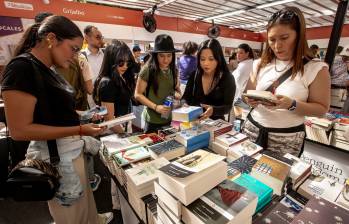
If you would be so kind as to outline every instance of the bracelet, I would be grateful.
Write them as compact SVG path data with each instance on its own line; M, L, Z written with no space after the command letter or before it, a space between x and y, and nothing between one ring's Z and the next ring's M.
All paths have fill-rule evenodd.
M156 104L154 111L157 112L156 110L158 105Z
M82 136L82 125L80 123L79 128L79 135Z

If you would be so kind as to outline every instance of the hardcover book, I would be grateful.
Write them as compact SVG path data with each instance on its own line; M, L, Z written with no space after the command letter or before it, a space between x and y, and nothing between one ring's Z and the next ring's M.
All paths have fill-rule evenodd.
M275 194L279 195L283 195L282 194L284 190L284 186L288 178L291 167L287 164L271 157L264 155L262 155L262 156L257 162L254 166L250 174L255 178L261 181L266 184L272 188L273 188Z
M307 223L306 224L310 223L323 224L328 224L349 223L349 211L333 203L318 197L311 197L309 201L305 206L305 207L294 219L292 224Z
M203 112L203 111L202 107L193 106L189 106L187 107L183 107L176 109L172 111L172 120L177 121L189 122L194 120L198 118Z
M225 147L229 147L233 145L241 142L248 138L247 137L246 135L239 132L234 131L230 131L228 132L217 137L216 137L215 141L219 144Z
M273 194L273 189L266 185L260 181L254 178L248 174L242 174L241 176L234 180L232 181L239 185L244 187L258 196L258 201L256 211L257 212L260 210L267 204L271 201Z
M258 200L257 195L249 191L245 188L229 180L225 180L217 186L192 203L186 207L183 206L182 219L187 224L207 223L214 224L227 224L225 223L234 224L243 224L254 214Z
M180 143L175 140L170 140L162 142L161 142L148 147L148 149L152 158L156 159L157 158L163 157L167 159L167 160L171 160L183 155L185 155L186 148Z
M150 157L150 155L147 149L143 147L138 147L127 150L122 150L118 153L112 155L112 157L116 162L119 166L124 166L130 164L130 163L138 161L148 157Z

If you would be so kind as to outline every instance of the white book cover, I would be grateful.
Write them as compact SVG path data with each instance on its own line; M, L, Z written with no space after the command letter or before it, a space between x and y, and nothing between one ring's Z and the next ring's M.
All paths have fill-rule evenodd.
M344 185L337 182L326 177L322 176L316 176L312 175L298 188L297 192L301 194L306 197L313 196L318 196L332 202L336 201L336 200L340 194L344 186Z
M227 164L221 160L220 162L210 168L201 171L197 173L192 174L184 178L170 176L163 172L159 172L159 184L165 189L181 201L185 205L189 204L217 185L221 182L227 178Z
M299 158L288 153L287 153L283 156L293 161L293 164L291 168L290 175L291 178L293 183L297 183L306 173L310 173L312 165L308 163L305 162Z
M106 126L108 128L114 127L114 126L125 123L132 120L136 118L136 116L132 113L129 114L115 118L111 120L106 121L99 124L98 123L98 127L104 127Z
M231 146L227 149L227 156L229 157L238 158L244 155L251 156L252 156L263 150L264 149L260 146L254 143L249 140L245 140L245 141L239 143Z
M168 160L164 158L159 158L152 161L135 167L130 169L126 170L126 173L128 178L128 182L132 182L136 187L141 187L141 186L146 184L152 182L158 178L158 174L159 170L158 169L163 166L169 164Z
M186 106L188 107L183 107L176 109L172 111L172 120L176 121L180 121L187 122L192 121L197 118L203 113L203 109L201 107L193 106Z
M200 149L198 150L193 152L171 163L183 169L196 173L213 166L217 164L219 162L224 160L226 158L223 156L219 155L209 152L205 150Z
M228 147L241 142L242 141L248 138L245 134L238 132L234 131L230 131L217 137L215 139L216 142L224 146L226 146Z
M109 156L116 153L120 152L122 150L128 149L135 148L140 146L140 144L131 142L126 138L121 138L116 135L117 134L114 134L110 135L100 138L100 141L104 144L107 149L107 152Z
M242 95L253 99L260 100L274 101L277 100L277 97L269 91L255 90L247 90L247 93Z

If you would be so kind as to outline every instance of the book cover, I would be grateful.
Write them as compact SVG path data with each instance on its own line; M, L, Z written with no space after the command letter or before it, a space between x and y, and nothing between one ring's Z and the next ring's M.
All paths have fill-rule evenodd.
M112 157L116 162L119 166L124 166L130 164L130 163L138 161L145 158L150 157L150 155L147 149L143 147L139 147L128 150L122 150L118 153L112 155Z
M164 140L161 137L154 133L150 133L148 134L142 134L128 137L127 139L131 142L137 144L137 143L143 146L148 146L162 142Z
M251 172L252 168L257 161L257 160L249 156L245 155L241 157L228 163L228 177L230 180L229 176L233 175L236 171L240 173L247 173L247 174Z
M165 165L169 164L168 160L164 158L159 158L152 161L135 167L127 170L126 169L126 173L130 181L137 187L139 187L145 184L153 181L157 179L158 177L158 169Z
M172 120L177 121L189 122L194 120L198 118L203 112L203 110L201 107L193 106L189 106L187 107L183 107L176 109L172 111Z
M277 100L277 98L274 94L269 91L255 90L247 90L247 93L244 93L243 96L246 97L250 98L255 100L268 102L272 104L276 104L273 102Z
M176 140L182 144L187 147L189 147L196 144L204 142L207 146L209 145L210 135L210 133L206 131L203 131L199 129L190 129L186 130L182 130L179 134L176 135L175 140Z
M281 181L285 181L289 174L290 168L290 166L276 159L274 159L268 156L262 155L262 156L257 162L254 166L253 169L254 171L271 176Z
M171 151L180 150L184 153L180 154L183 155L185 154L185 148L182 144L175 140L170 140L162 142L161 142L148 147L148 149L152 151L152 152L158 156L160 156L160 155Z
M270 210L265 211L260 217L256 218L257 219L252 222L255 224L269 224L273 223L280 224L288 224L292 222L295 217L298 213L293 210L289 207L280 202L269 208Z
M309 201L305 206L303 210L297 215L291 223L294 224L304 223L306 224L310 223L323 224L342 224L349 223L349 211L333 203L319 197L311 197Z
M249 140L246 140L242 142L231 146L227 149L227 156L230 157L238 158L244 155L251 156L252 156L263 150L264 149L260 146L254 143Z
M255 210L257 202L257 195L249 191L245 188L229 180L225 180L217 186L186 207L189 211L204 223L230 223L231 219L233 222L231 223L243 223L240 221L244 221L248 218L252 216ZM185 220L185 216L183 219Z
M203 150L198 150L185 156L173 162L168 165L161 168L160 170L167 174L171 176L184 178L194 173L195 173L199 172L215 165L219 162L224 160L225 158L226 157L222 156ZM182 170L186 171L184 172L180 171Z
M127 138L121 138L117 136L119 135L113 134L108 136L103 137L100 139L102 143L103 143L107 150L107 155L110 156L113 154L120 152L122 150L127 150L133 148L139 147L140 145L140 144L129 141Z
M234 182L254 193L258 196L258 201L256 211L257 212L263 208L264 206L270 202L273 194L273 189L266 185L260 181L254 178L248 174L242 174L241 176L234 180L232 181Z
M341 192L343 188L343 184L341 184L335 181L323 176L316 176L312 175L298 188L297 192L307 197L315 196L319 196L333 202L336 201L337 198Z
M290 176L292 180L293 184L297 184L303 177L310 174L312 165L308 163L305 162L299 158L288 153L283 156L289 159L293 160L293 164L290 171Z
M215 140L215 137L219 136L232 130L233 126L232 124L222 119L213 120L211 119L207 119L202 121L201 120L200 127L204 130L206 130L210 132L210 135L211 141Z
M228 147L241 142L248 138L247 137L246 135L239 132L234 131L230 131L228 132L217 137L216 137L215 141L220 144L224 146Z

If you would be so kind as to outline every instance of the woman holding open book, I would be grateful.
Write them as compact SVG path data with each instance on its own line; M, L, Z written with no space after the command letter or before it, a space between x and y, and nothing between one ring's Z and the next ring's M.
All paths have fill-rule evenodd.
M330 78L327 64L325 63L313 60L307 44L305 33L305 20L301 11L295 7L287 7L278 11L271 16L267 26L267 36L266 47L260 60L256 60L253 65L253 70L249 82L247 86L247 90L271 91L278 98L271 103L264 103L265 101L254 100L246 97L245 101L253 108L250 112L244 125L244 132L249 136L251 140L262 146L265 149L300 156L303 148L305 134L304 125L304 116L322 116L328 111L330 99Z
M133 66L135 63L132 53L128 46L124 42L116 41L107 47L104 53L104 57L99 75L96 80L93 95L93 97L96 103L107 108L108 114L104 117L107 121L117 117L131 113L132 107L131 101L134 93L135 85ZM124 129L120 124L111 128L112 131L116 133L120 133L124 132Z
M201 43L197 56L199 61L197 68L194 74L190 76L184 93L182 97L188 105L196 106L200 106L204 108L205 112L201 115L201 119L209 118L216 119L224 119L224 115L229 113L231 109L235 93L235 81L229 70L225 60L221 45L216 39L210 39Z

